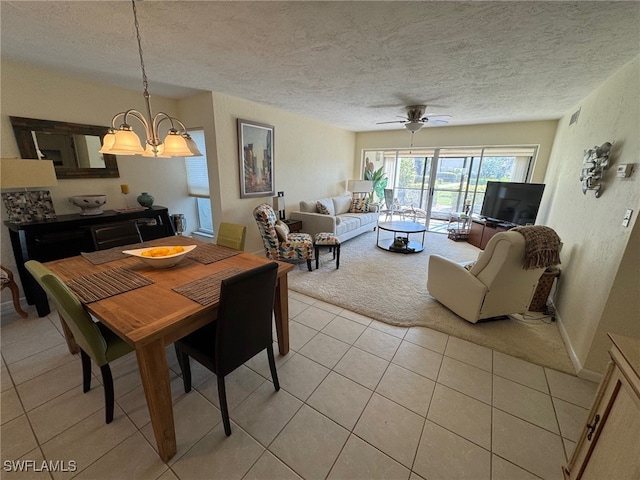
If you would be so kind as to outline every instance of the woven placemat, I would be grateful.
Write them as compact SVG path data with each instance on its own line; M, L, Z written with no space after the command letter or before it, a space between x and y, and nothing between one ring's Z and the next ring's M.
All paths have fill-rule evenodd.
M128 245L115 247L101 251L89 252L82 252L81 255L87 260L94 265L98 265L122 259L129 257L129 255L123 254L123 250L130 250L144 248L151 246L148 242L139 243Z
M243 252L214 244L208 244L206 245L199 245L198 247L188 254L188 257L204 264L208 264L240 254Z
M222 280L243 272L244 269L236 267L231 267L192 282L173 288L174 291L204 306L207 306L218 302L220 297L220 289Z
M82 303L90 303L133 290L142 287L153 284L153 281L143 276L124 268L120 267L93 274L84 276L73 279L66 282L67 286L76 294Z

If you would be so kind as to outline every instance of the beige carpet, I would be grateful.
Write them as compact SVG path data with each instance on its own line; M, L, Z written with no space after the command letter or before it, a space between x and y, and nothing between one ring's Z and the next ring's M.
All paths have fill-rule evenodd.
M426 284L428 258L430 254L437 253L458 262L476 260L479 250L465 242L454 242L442 234L430 233L426 235L425 250L417 254L404 254L388 252L376 247L376 232L371 232L342 243L340 269L336 270L332 255L325 249L321 249L319 269L309 273L305 264L300 264L289 274L289 287L293 290L383 322L400 326L425 326L543 366L574 374L576 374L556 324L533 319L519 320L512 318L475 324L465 321L440 304L427 293Z

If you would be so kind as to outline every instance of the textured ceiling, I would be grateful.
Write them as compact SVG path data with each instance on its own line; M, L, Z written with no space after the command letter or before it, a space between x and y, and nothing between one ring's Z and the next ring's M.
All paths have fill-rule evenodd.
M402 128L399 124L375 125L404 114L404 105L426 103L428 113L452 115L450 125L553 119L559 118L627 62L640 53L640 2L600 1L436 2L432 1L340 2L285 2L147 1L136 3L151 94L180 98L200 90L215 91L259 102L354 131ZM2 58L55 68L96 81L142 91L141 76L130 2L124 1L0 1Z

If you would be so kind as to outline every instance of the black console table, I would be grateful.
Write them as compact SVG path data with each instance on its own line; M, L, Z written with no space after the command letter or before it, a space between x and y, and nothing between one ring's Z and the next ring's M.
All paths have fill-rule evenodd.
M39 317L47 315L50 311L46 295L24 267L24 263L29 260L46 262L78 255L82 252L90 252L95 250L91 234L90 227L97 225L132 220L137 221L143 241L174 235L174 230L166 207L154 206L144 211L119 212L107 209L102 215L84 216L78 214L60 215L55 219L37 221L21 224L4 221L9 231L10 237L17 268L28 304L36 306Z

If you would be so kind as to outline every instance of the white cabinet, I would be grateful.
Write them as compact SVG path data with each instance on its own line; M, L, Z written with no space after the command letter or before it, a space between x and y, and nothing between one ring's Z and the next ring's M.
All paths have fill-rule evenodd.
M640 340L616 335L609 335L613 343L610 353L611 361L588 417L587 422L568 465L563 470L565 479L575 480L628 479L640 479Z

